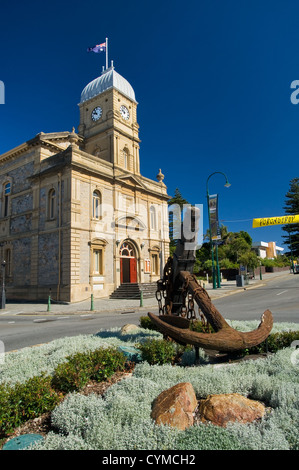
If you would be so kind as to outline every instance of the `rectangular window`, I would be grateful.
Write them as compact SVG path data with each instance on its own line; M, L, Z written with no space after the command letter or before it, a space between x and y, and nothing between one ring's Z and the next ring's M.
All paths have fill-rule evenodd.
M153 254L152 257L152 274L156 274L157 276L158 272L158 254Z
M103 251L99 249L97 249L93 251L93 268L94 274L98 274L102 275L103 273Z
M8 248L5 250L4 259L6 261L5 272L6 277L10 277L11 275L11 250L12 249Z
M150 266L151 264L149 259L145 259L144 262L144 272L146 273L150 273L151 271L151 266Z

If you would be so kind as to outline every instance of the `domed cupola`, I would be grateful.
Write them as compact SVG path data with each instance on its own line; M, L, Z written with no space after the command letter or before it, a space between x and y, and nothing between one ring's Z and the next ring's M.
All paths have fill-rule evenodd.
M86 85L81 94L80 104L87 101L99 95L109 89L114 88L130 99L136 102L134 89L126 79L116 72L113 66L113 61L110 68L103 70L102 74L97 78L92 81L87 85Z
M81 99L79 104L80 114L80 123L78 127L78 132L83 139L81 149L90 154L97 157L98 160L104 160L115 165L123 170L139 174L140 170L139 159L139 126L137 120L137 103L134 90L128 81L114 70L113 61L110 68L106 68L99 77L93 80L85 86L81 94Z

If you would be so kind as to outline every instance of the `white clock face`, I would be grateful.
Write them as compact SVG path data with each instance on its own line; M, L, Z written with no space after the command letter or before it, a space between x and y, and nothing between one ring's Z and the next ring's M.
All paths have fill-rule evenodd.
M102 111L101 107L97 107L92 111L91 116L92 120L95 121L99 120L100 119L102 115Z
M128 120L130 116L128 109L123 105L120 108L120 112L122 117L126 120Z

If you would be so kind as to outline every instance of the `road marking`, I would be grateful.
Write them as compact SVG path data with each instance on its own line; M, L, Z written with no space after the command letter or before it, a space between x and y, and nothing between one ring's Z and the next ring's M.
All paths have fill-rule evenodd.
M276 295L280 295L286 292L288 292L288 290L285 290L281 292L276 294Z
M14 321L9 321L8 324L14 324L16 322Z
M67 316L59 316L58 319L68 319L71 317Z

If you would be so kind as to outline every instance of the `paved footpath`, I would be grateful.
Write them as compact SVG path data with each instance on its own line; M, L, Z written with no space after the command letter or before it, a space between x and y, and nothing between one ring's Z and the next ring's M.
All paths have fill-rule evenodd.
M0 309L0 315L43 315L47 314L57 315L55 314L63 315L86 314L91 312L91 298L84 301L76 303L59 303L52 301L50 307L50 311L48 311L48 306L46 301L42 303L31 302L17 302L15 303L7 301L5 309ZM104 299L94 299L93 306L93 313L106 313L110 311L122 313L126 313L140 311L145 311L149 309L157 309L158 305L155 296L151 298L143 299L143 306L139 299L134 300L102 298ZM289 271L274 273L267 273L262 275L262 280L258 277L249 281L249 285L242 287L236 287L236 281L226 281L221 283L221 288L213 289L212 284L206 284L205 287L212 300L240 292L265 285L270 281L277 278L290 276Z

